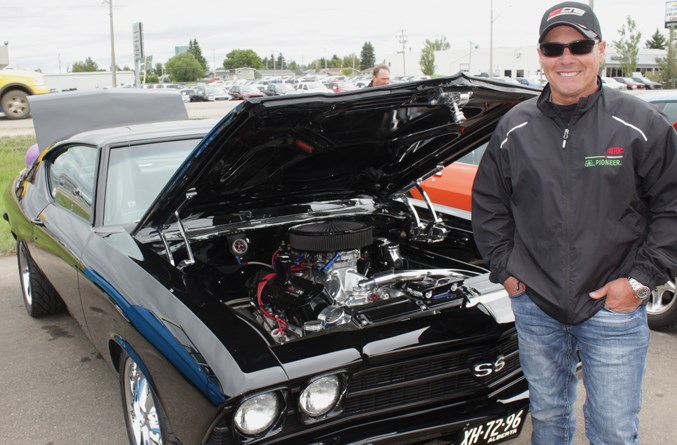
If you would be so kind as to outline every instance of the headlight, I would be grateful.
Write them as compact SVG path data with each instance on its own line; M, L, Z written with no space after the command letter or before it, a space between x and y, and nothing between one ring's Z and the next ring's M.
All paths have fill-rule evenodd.
M341 385L338 376L332 375L322 377L313 381L301 392L299 400L299 407L305 414L311 417L318 417L325 414L335 407L340 395Z
M236 411L234 417L234 423L237 429L242 433L248 435L255 435L260 433L271 427L280 414L281 405L280 396L276 393L272 392L255 396L242 402Z

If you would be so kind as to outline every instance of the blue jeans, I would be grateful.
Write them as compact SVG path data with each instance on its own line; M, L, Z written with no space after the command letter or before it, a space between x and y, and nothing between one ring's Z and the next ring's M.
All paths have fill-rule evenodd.
M584 406L586 434L592 445L639 445L638 430L642 383L646 365L649 337L645 307L641 306L631 313L619 313L604 308L588 320L578 325L565 325L553 319L536 306L526 293L511 298L512 307L516 320L521 365L529 385L533 429L531 445L572 445L575 427L574 406L577 382L576 370L579 353L583 366L583 379L587 396Z

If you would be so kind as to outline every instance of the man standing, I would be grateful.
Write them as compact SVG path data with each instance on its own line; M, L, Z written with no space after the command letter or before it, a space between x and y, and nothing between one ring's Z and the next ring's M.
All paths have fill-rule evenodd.
M606 47L597 17L587 4L566 1L546 10L540 25L539 60L549 82L539 97L517 105L500 121L480 165L473 188L473 227L478 247L490 266L490 279L503 285L510 296L518 333L521 364L530 388L534 445L573 444L575 422L573 411L577 381L575 369L580 355L587 398L585 403L586 433L592 444L621 445L638 444L638 418L649 337L644 304L651 294L650 289L667 280L666 270L677 262L677 133L660 113L650 105L628 94L601 87L598 75Z
M366 87L373 87L387 85L390 83L390 73L389 68L385 65L376 65L373 70L372 80L370 82Z

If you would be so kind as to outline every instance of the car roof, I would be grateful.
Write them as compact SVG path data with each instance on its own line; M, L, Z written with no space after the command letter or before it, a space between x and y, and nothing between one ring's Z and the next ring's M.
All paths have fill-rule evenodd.
M646 92L638 93L637 96L644 100L650 102L654 102L673 101L677 102L677 89L669 89L665 90Z

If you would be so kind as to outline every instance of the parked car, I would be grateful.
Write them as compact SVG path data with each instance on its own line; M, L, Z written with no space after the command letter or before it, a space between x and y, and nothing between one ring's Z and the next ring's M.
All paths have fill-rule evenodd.
M191 97L196 95L197 94L195 90L193 89L188 88L184 88L178 91L180 92L183 102L186 103L191 102Z
M296 89L289 83L269 83L264 92L267 96L276 96L293 94L297 94Z
M669 121L674 125L677 124L677 90L663 90L661 91L657 91L645 92L636 96L639 98L651 103L664 113Z
M265 95L262 91L255 86L251 85L233 85L229 91L232 100L247 100L253 98L264 97Z
M0 69L0 112L3 112L6 119L22 119L30 117L31 114L28 96L50 93L50 89L46 84L45 78L44 74L35 72L27 71L4 69Z
M606 77L602 76L601 78L603 85L612 89L623 90L628 90L628 86L623 82L618 82L615 78L611 77Z
M63 137L49 147L5 190L5 216L16 239L23 301L30 316L48 315L67 307L106 362L119 371L125 421L131 443L228 444L411 443L437 441L496 443L519 436L528 408L528 389L520 368L514 319L506 292L488 280L488 271L480 265L468 223L459 218L435 214L432 207L415 208L405 194L409 187L446 162L485 143L503 114L534 91L458 76L335 95L303 95L246 100L209 130L204 120L102 128ZM78 112L105 115L106 103L82 104Z
M515 79L520 83L534 88L541 89L547 84L547 80L542 78L534 77L516 77Z
M229 100L231 99L231 95L229 93L225 88L212 86L210 85L205 88L205 95L208 101L212 101Z
M647 78L643 74L639 72L634 72L631 77L635 81L644 84L646 89L651 90L662 89L662 85Z
M319 82L302 82L297 85L297 91L304 93L322 93L331 94L335 92L323 84Z
M343 81L331 81L324 84L336 93L352 91L358 89L358 87L351 83Z
M645 89L645 85L641 83L636 81L629 77L612 77L619 82L624 83L627 87L628 90L634 90Z
M423 181L421 185L438 211L470 220L471 214L471 195L472 187L478 166L485 149L486 144L474 150L431 177ZM650 328L657 331L672 331L677 330L677 300L675 296L675 285L677 279L674 278L654 289L650 300L647 304L647 315ZM638 94L638 97L651 103L664 113L677 130L677 90L665 90ZM417 187L409 191L419 205L424 204L424 199ZM677 278L677 271L669 271L669 276Z

